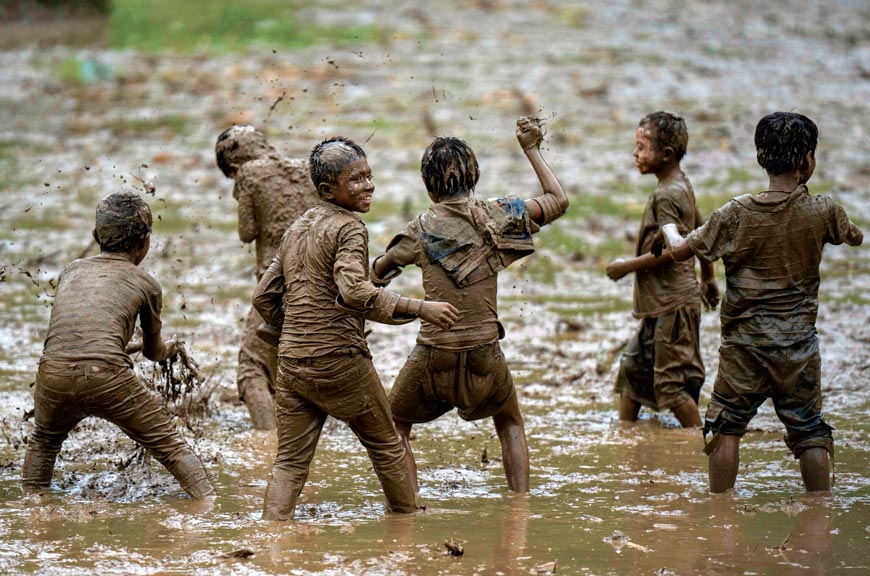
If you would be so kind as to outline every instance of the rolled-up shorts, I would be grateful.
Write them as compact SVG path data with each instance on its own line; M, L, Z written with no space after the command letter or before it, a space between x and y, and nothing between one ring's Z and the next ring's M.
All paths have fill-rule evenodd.
M769 396L772 400L776 414L787 430L784 440L797 459L806 448L821 447L830 452L833 446L832 429L822 418L822 408L820 357L817 336L784 347L723 344L720 348L719 370L705 418L705 432L711 431L728 435L741 436L745 434L748 423L755 416L758 408Z
M452 351L419 344L415 346L395 381L389 397L393 418L398 421L414 423L430 422L456 407L461 418L467 421L482 419L498 413L515 393L512 378L499 345L498 341L464 351Z
M613 392L625 395L642 405L657 411L672 409L692 398L697 404L705 376L705 368L701 357L699 340L700 306L683 306L671 313L656 317L644 318L638 331L630 341L620 360L620 366Z

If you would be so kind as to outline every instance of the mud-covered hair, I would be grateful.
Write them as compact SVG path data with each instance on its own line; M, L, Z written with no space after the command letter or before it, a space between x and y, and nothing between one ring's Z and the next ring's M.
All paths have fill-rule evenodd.
M309 157L309 167L311 179L318 192L321 183L336 184L339 176L346 166L354 162L368 158L365 152L358 144L347 138L338 136L327 139L316 145L312 150Z
M787 173L799 169L802 162L809 153L815 153L818 140L818 128L814 122L802 114L786 112L775 112L762 118L757 125L754 138L757 151L757 161L769 174L778 175Z
M468 144L460 139L452 137L434 138L423 154L421 165L421 175L428 192L437 197L450 197L473 191L479 179L479 167L474 152Z
M150 208L139 195L129 192L119 192L105 197L97 204L94 233L94 237L99 244L102 252L128 252L141 248L147 235L152 231L152 214Z
M639 127L650 129L654 134L654 140L659 150L670 147L674 150L676 162L680 162L687 152L688 138L688 133L685 121L682 117L673 113L664 111L658 111L647 115L640 120Z
M217 138L215 146L216 162L222 173L227 177L232 177L233 171L243 164L267 154L272 150L265 137L261 132L252 126L244 125L240 126L233 126L221 132Z

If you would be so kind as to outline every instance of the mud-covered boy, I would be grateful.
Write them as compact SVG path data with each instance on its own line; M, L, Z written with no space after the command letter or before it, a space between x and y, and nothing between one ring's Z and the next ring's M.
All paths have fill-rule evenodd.
M681 261L695 256L706 261L724 260L726 276L726 290L721 309L721 342L718 373L705 418L705 433L714 432L705 449L709 456L709 482L711 492L722 492L734 486L738 471L740 438L746 433L746 427L766 398L771 398L777 415L787 429L786 444L800 463L801 475L807 491L828 491L831 487L829 456L833 449L832 429L822 418L820 355L815 325L818 311L819 268L824 244L860 246L864 235L836 202L825 196L810 196L806 184L814 173L818 128L811 120L802 114L777 112L760 119L755 132L757 160L770 179L767 189L759 194L739 196L712 213L706 224L682 238L684 233L671 224L663 227L652 248L660 251L664 242L675 260Z
M529 491L529 460L522 416L511 375L498 342L505 335L497 314L497 273L534 250L532 234L566 213L569 199L540 153L541 129L536 118L524 117L517 121L517 137L542 186L544 194L527 200L513 196L486 201L471 198L479 178L479 167L472 148L458 138L436 138L425 150L420 171L432 205L391 241L384 255L373 263L373 277L384 283L399 273L404 266L414 264L422 270L425 297L450 302L460 311L462 319L450 328L422 322L416 344L390 391L390 404L394 420L408 452L412 454L409 440L413 424L432 421L456 407L461 418L470 421L492 417L501 444L503 463L509 489L520 493ZM417 486L417 469L412 455L409 462Z
M161 336L162 291L157 281L138 267L150 249L152 214L147 204L136 194L116 193L106 197L97 205L94 237L101 249L100 255L74 261L60 275L43 353L39 363L34 394L35 427L29 439L23 469L23 484L29 487L49 487L57 455L70 431L85 417L94 416L108 420L149 451L171 472L190 496L200 498L214 494L214 489L199 458L177 432L169 415L155 396L146 389L133 372L133 362L125 350L132 336L138 318L143 334L142 351L146 358L159 362L176 355L176 341L164 342Z
M635 272L633 312L642 322L622 355L614 390L619 396L619 419L625 421L636 421L642 405L657 411L670 410L683 427L698 427L701 423L697 402L706 376L700 351L699 332L702 300L706 306L715 307L719 297L712 264L701 262L702 283L700 290L695 274L694 259L676 263L666 251L659 258L649 253L653 238L662 225L673 224L684 234L701 225L703 221L697 208L693 188L679 165L687 150L688 134L685 121L675 114L661 111L644 116L636 130L635 163L640 173L655 175L658 184L645 205L637 241L636 257L615 259L608 267L606 274L615 281L630 273Z
M365 319L389 323L407 322L417 317L446 329L458 319L457 309L447 303L410 299L377 287L369 281L368 244L367 229L356 213L369 212L375 187L364 150L352 141L341 137L325 140L314 148L309 159L310 174L321 201L296 220L283 237L279 251L254 292L254 306L271 326L281 326L276 393L278 448L264 502L263 518L269 520L291 520L327 415L346 422L364 445L385 493L390 511L412 514L416 509L414 488L406 459L406 452L391 419L385 392L374 368L364 334Z
M233 126L218 135L215 149L217 164L226 177L234 179L233 197L238 201L238 233L242 242L255 244L257 262L256 277L258 282L276 254L283 234L295 219L316 203L317 196L310 179L307 161L300 159L290 159L278 153L266 140L263 134L251 126ZM247 316L238 357L237 384L240 399L246 404L254 429L275 429L275 421L273 395L277 368L277 350L256 336L256 328L263 320L252 306Z

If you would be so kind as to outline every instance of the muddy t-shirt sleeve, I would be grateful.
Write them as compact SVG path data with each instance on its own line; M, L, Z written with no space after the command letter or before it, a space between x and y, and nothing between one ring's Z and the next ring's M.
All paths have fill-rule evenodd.
M704 225L689 233L686 239L694 254L705 261L712 262L728 254L733 250L732 241L732 232L730 224L734 202L730 202L713 212Z
M279 326L283 325L284 315L281 306L285 284L283 262L283 255L289 242L289 230L282 239L281 245L271 263L264 273L255 289L252 301L254 307L264 320L272 326Z
M830 201L829 215L825 237L825 242L833 245L838 245L844 243L851 245L857 245L860 233L856 226L851 222L844 209L834 201Z
M659 227L671 223L676 225L681 234L687 233L683 224L684 216L682 206L680 200L674 196L683 192L670 186L661 190L657 190L655 194L655 209L656 222Z
M393 238L388 245L386 253L390 255L390 258L397 266L402 267L412 264L418 264L417 260L420 255L418 249L417 234L411 225Z
M161 314L162 308L162 290L157 281L150 277L147 277L145 298L139 310L140 322L144 335L151 335L160 333L162 326Z

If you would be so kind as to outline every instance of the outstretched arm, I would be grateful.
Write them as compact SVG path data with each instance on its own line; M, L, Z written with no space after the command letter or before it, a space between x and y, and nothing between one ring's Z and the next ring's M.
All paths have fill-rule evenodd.
M606 271L608 277L612 280L616 281L628 274L643 270L651 269L666 264L673 262L673 259L668 251L664 251L658 256L651 253L644 254L638 257L624 258L617 258L610 262Z
M545 194L525 201L526 208L531 220L540 225L548 224L562 216L566 211L569 205L569 200L561 185L543 158L540 149L540 144L543 139L543 134L539 120L531 115L517 120L517 138L534 170Z
M688 259L694 255L689 245L684 238L679 234L676 224L670 223L661 227L654 237L651 249L651 254L656 255L662 255L665 246L674 261L683 261Z

